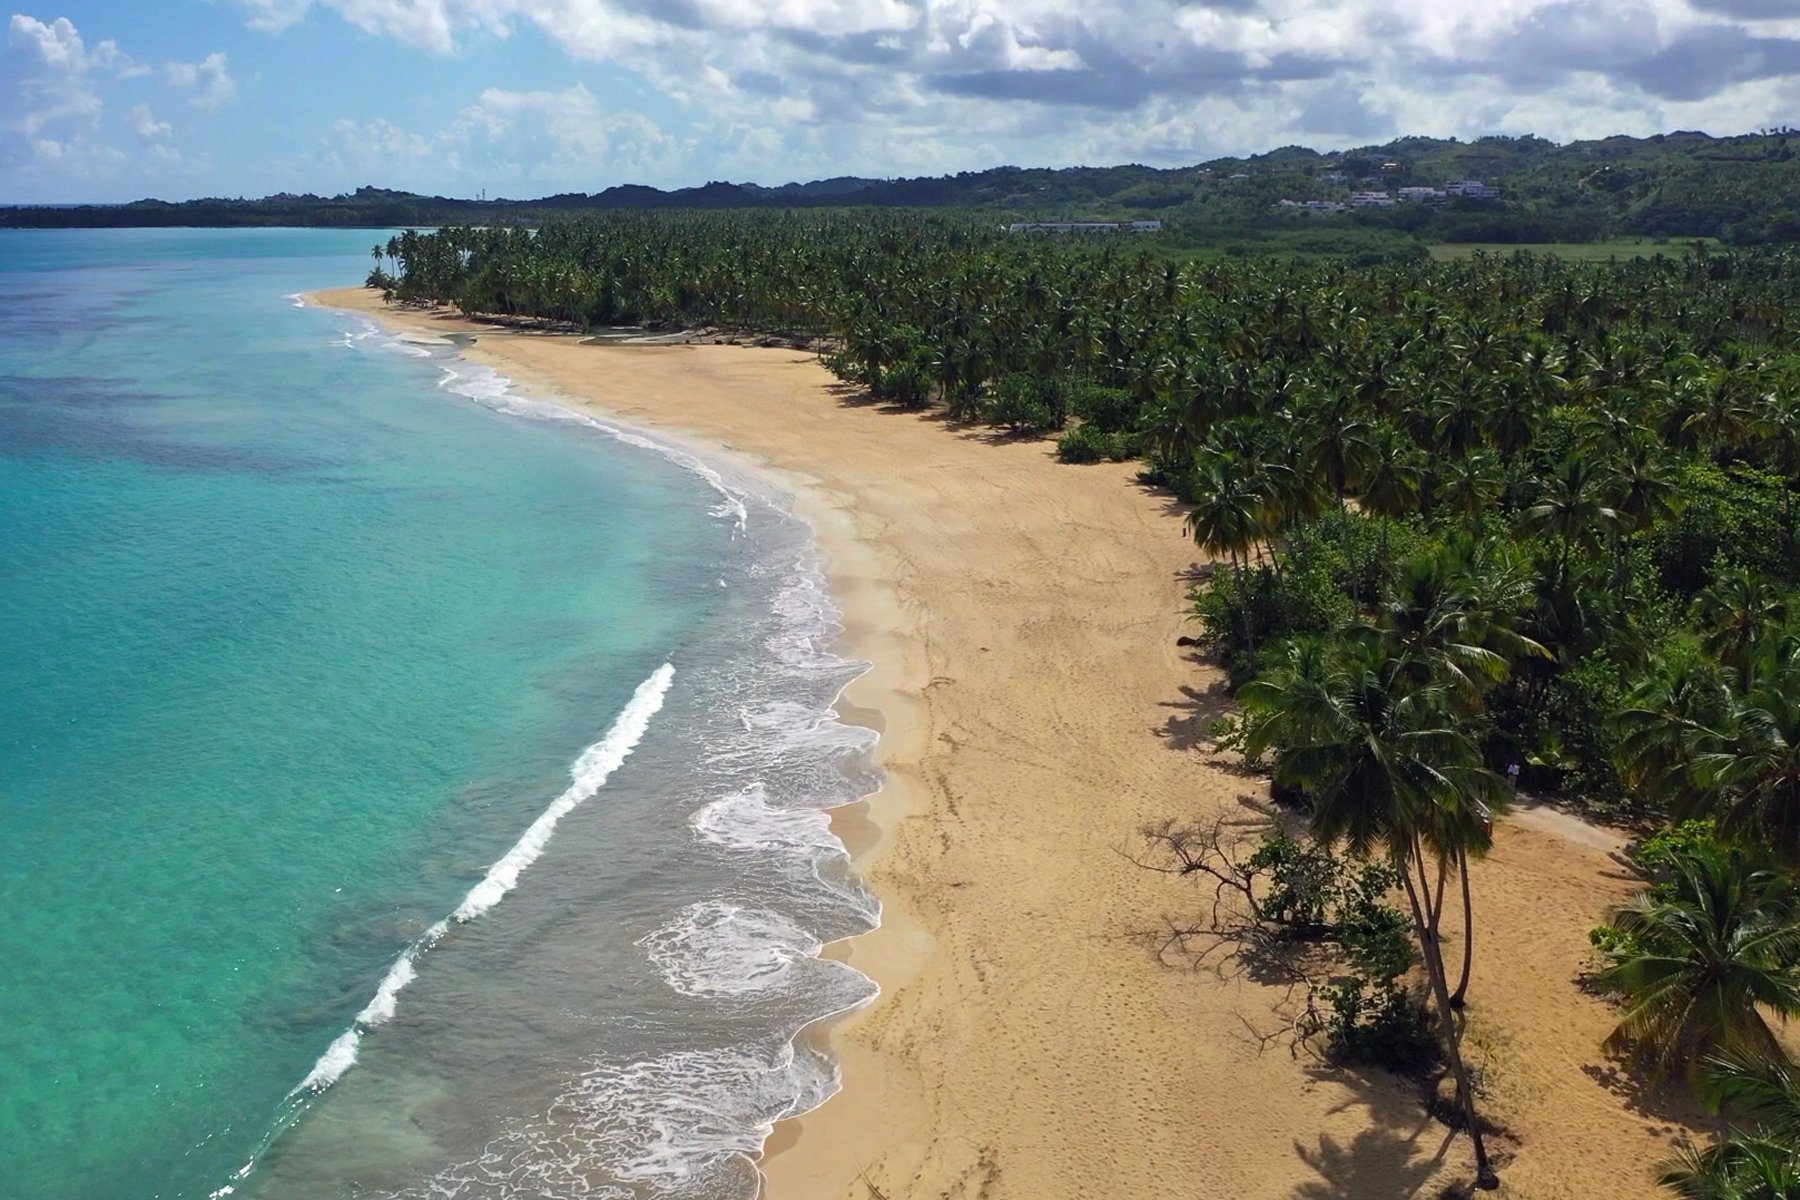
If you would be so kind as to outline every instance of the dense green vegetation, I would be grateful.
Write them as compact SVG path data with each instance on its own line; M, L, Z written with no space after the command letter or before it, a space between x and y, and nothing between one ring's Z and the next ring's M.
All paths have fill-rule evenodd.
M1772 1145L1794 1150L1792 1125L1770 1117L1767 1071L1787 1068L1768 1021L1800 1012L1800 514L1799 252L1690 246L1676 255L1586 264L1522 254L1437 262L1166 261L1129 242L1014 237L959 214L690 214L593 216L524 230L454 228L376 246L370 282L400 301L452 302L471 314L572 324L719 325L825 339L827 366L877 397L1024 434L1058 431L1064 460L1142 458L1144 479L1189 503L1188 532L1219 563L1195 600L1206 643L1226 665L1246 714L1236 741L1307 819L1318 848L1382 866L1398 888L1440 1053L1479 1151L1476 1093L1460 1058L1460 1022L1477 908L1467 883L1516 772L1523 786L1593 810L1633 813L1674 831L1640 850L1647 890L1596 933L1600 984L1621 998L1615 1048L1653 1074L1680 1062L1729 1105L1766 1083L1756 1104L1732 1108L1735 1134L1668 1167L1668 1181L1692 1196L1781 1195L1738 1188ZM1358 974L1367 1002L1341 997L1336 1040L1347 1043L1392 997L1386 950ZM1460 964L1442 953L1445 929L1463 933Z
M1159 218L1166 229L1147 240L1156 252L1177 258L1344 254L1368 263L1419 254L1429 244L1589 244L1612 238L1719 238L1739 244L1800 240L1800 169L1787 131L1723 138L1681 132L1644 138L1617 137L1559 145L1537 137L1484 137L1471 142L1417 137L1330 153L1288 146L1260 155L1165 169L1134 165L1054 169L1005 167L933 178L881 179L846 177L771 187L717 181L669 191L629 184L527 200L463 200L366 187L337 197L283 194L257 199L208 198L174 203L148 199L125 204L0 209L0 228L127 226L316 226L384 228L456 224L538 224L582 212L652 210L957 209L975 220ZM1504 191L1499 201L1458 201L1331 214L1277 213L1270 208L1278 199L1343 199L1354 186L1438 185L1465 177L1498 183Z

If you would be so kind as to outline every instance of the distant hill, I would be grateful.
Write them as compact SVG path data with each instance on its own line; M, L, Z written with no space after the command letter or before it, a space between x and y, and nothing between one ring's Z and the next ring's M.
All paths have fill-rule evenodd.
M1729 138L1684 130L1645 138L1615 137L1560 145L1536 136L1482 138L1474 141L1413 137L1332 152L1290 145L1245 158L1222 158L1170 170L1137 165L1052 169L1005 166L944 176L877 180L850 176L775 186L718 181L672 191L632 184L526 200L467 200L366 187L338 196L280 194L256 199L207 198L176 203L147 199L126 204L0 208L0 227L245 226L401 227L464 223L532 223L570 211L624 209L713 209L860 206L963 208L1012 217L1162 217L1172 230L1257 227L1271 223L1274 200L1330 198L1358 185L1393 188L1472 178L1501 186L1500 201L1316 218L1387 227L1427 241L1583 241L1623 234L1680 237L1719 237L1742 242L1800 240L1800 165L1794 161L1796 132L1785 129Z

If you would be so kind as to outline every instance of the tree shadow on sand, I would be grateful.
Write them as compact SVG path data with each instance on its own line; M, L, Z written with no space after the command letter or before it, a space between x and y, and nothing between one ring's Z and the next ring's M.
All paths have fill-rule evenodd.
M1212 749L1213 741L1208 732L1211 723L1231 711L1233 702L1227 682L1221 678L1210 681L1203 686L1181 685L1178 689L1182 698L1159 702L1161 707L1172 710L1161 727L1152 730L1175 750Z
M1446 1160L1461 1164L1451 1153L1459 1135L1429 1116L1410 1087L1398 1079L1365 1076L1353 1071L1337 1070L1324 1075L1337 1085L1350 1087L1355 1094L1333 1109L1334 1115L1355 1107L1366 1110L1367 1125L1345 1142L1326 1132L1313 1142L1295 1141L1295 1153L1318 1177L1301 1184L1291 1194L1294 1200L1364 1200L1375 1197L1391 1200L1464 1194L1445 1174Z
M1588 1063L1580 1067L1584 1075L1621 1100L1627 1110L1649 1121L1657 1122L1663 1132L1671 1136L1682 1133L1702 1132L1715 1134L1723 1131L1725 1120L1709 1113L1677 1077L1654 1077L1632 1061L1614 1056L1606 1063Z
M1135 486L1141 491L1159 501L1165 514L1178 519L1184 519L1193 507L1191 503L1182 499L1172 488L1165 484L1146 477L1146 473L1140 472L1135 481Z
M922 424L937 425L954 437L991 446L1036 443L1041 445L1046 456L1055 453L1055 433L1016 432L988 424L978 419L958 419L939 404L914 405L874 396L863 384L836 383L826 385L826 390L842 408L872 410L894 417L910 417Z

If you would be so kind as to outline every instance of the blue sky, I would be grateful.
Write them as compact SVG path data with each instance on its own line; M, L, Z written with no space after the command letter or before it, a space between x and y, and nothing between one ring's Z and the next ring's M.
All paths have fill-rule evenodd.
M1416 133L1456 136L1532 132L1559 139L1690 128L1726 133L1800 121L1800 0L1105 0L163 0L15 0L0 53L0 202L55 202L347 190L365 184L449 194L530 196L634 182L676 187L721 178L771 183L841 174L924 174L1016 164L1186 163L1295 142L1327 148Z

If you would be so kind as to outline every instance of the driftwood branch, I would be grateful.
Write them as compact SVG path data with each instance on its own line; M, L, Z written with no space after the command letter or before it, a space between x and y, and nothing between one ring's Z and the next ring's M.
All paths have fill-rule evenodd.
M1258 1053L1274 1044L1286 1044L1291 1054L1316 1053L1311 1041L1324 1022L1318 999L1320 989L1329 979L1334 960L1314 929L1287 925L1271 918L1261 903L1267 887L1264 868L1250 865L1260 845L1279 828L1275 813L1248 803L1243 814L1226 813L1198 825L1166 820L1143 828L1144 851L1123 856L1143 869L1178 877L1199 877L1209 886L1206 912L1197 921L1164 916L1161 928L1146 933L1160 962L1210 972L1224 980L1247 979L1282 992L1270 1009L1278 1024L1262 1030L1240 1014L1238 1019Z
M1264 920L1256 890L1258 872L1247 864L1264 836L1275 829L1273 817L1257 809L1252 816L1219 815L1208 825L1184 825L1170 819L1150 825L1140 831L1149 845L1144 856L1126 856L1131 862L1150 871L1181 876L1204 875L1213 881L1211 924L1218 927L1226 900L1241 904L1252 921Z

